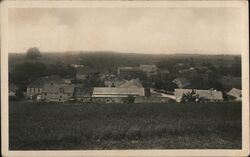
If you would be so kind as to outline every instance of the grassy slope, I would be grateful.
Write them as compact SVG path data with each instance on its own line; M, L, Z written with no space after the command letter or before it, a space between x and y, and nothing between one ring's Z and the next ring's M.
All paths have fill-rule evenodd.
M98 104L81 105L53 104L47 104L41 105L24 102L10 102L10 132L10 149L14 150L39 149L43 150L48 149L54 150L59 149L150 149L195 148L241 148L241 103L195 104Z

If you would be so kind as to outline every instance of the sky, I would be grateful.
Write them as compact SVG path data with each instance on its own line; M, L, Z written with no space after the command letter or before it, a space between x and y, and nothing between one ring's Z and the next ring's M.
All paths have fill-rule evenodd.
M183 54L187 53L208 54L240 54L241 49L240 10L236 8L201 8L73 8L59 8L55 9L45 8L16 8L9 9L8 16L8 30L9 52L26 52L29 47L37 47L43 52L88 51L113 51L135 53L155 53L166 54L179 53Z

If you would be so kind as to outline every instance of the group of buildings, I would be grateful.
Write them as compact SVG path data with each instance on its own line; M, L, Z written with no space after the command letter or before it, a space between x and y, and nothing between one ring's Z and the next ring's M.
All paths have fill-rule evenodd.
M147 77L154 76L158 74L169 74L169 70L159 70L156 65L145 65L147 64L136 67L121 67L117 69L117 75L113 74L104 74L100 76L100 80L104 82L104 87L87 87L80 83L73 83L71 79L63 79L56 75L43 77L39 78L27 86L27 89L25 94L26 98L32 100L36 101L55 102L66 102L71 101L76 102L91 103L89 102L98 103L122 103L126 102L141 103L156 103L177 102L181 102L183 95L188 92L192 92L192 89L188 89L190 83L188 79L184 77L178 77L171 81L177 85L177 87L174 92L170 93L166 91L162 90L157 90L153 88L144 88L139 78L143 73ZM204 98L208 101L223 101L223 94L221 91L211 90L205 90L195 89L196 94ZM75 68L78 69L76 75L76 79L80 80L84 80L87 76L88 68L82 65L74 65ZM231 100L237 101L241 101L241 89L234 88L226 93ZM15 96L16 91L17 87L9 85L9 97Z

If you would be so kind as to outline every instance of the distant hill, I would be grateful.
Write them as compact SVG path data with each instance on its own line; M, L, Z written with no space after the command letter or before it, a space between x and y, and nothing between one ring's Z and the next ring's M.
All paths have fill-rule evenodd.
M240 55L211 55L189 54L150 54L128 53L121 53L109 51L70 51L72 52L62 53L53 52L49 53L41 53L42 56L37 60L26 60L26 53L9 53L9 64L10 68L15 65L21 63L28 61L43 62L41 63L50 64L62 63L69 64L83 64L97 69L104 70L109 70L113 71L120 66L136 66L140 64L156 64L159 62L185 62L190 61L191 58L193 62L201 63L204 62L209 62L215 65L225 65L230 64L234 61L236 57L240 58Z

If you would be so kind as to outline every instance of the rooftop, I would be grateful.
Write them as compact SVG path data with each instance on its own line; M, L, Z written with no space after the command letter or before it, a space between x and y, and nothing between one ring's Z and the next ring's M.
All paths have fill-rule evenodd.
M102 95L137 95L144 96L144 88L125 88L109 87L95 87L93 91L93 95L95 96Z

